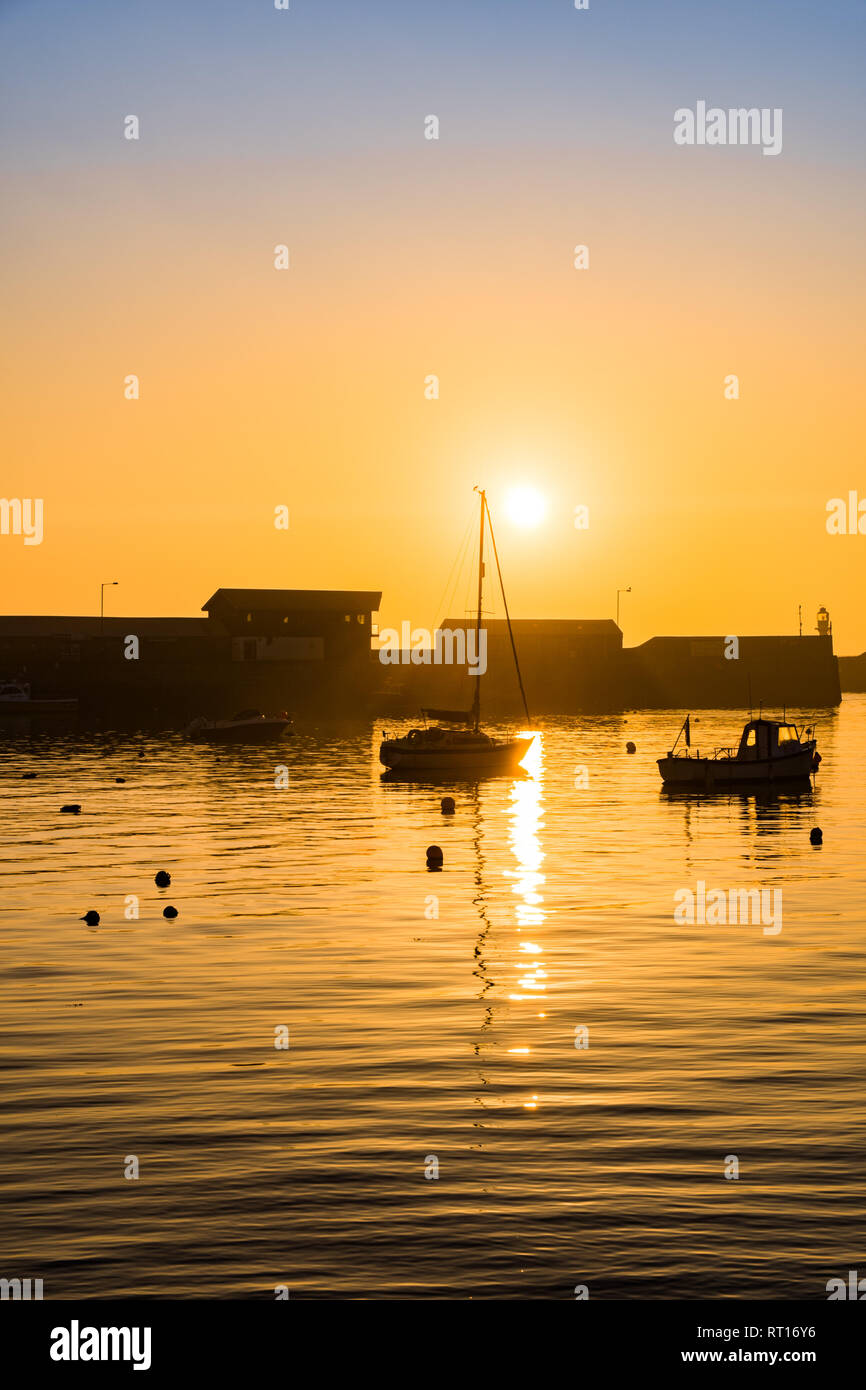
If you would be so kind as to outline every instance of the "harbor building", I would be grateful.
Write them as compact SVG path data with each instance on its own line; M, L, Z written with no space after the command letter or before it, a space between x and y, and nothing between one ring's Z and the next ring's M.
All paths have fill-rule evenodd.
M28 682L42 696L76 696L82 717L100 724L148 723L172 728L199 714L221 717L245 706L340 713L350 704L363 708L376 679L371 660L370 637L381 598L379 591L272 590L220 588L204 603L201 618L166 618L70 616L0 617L0 674Z
M416 717L421 707L469 708L475 684L465 665L418 661L416 652L400 651L398 660L384 665L375 644L381 591L219 588L207 599L197 617L0 616L0 678L29 683L35 698L74 697L83 726L180 728L197 715L222 719L245 707L309 717ZM830 617L822 609L817 634L740 637L734 654L729 636L656 637L636 647L624 648L621 629L610 619L518 619L511 623L529 708L533 716L648 708L833 707L841 701L840 664L834 654ZM503 619L485 619L484 709L491 719L524 719L507 626ZM842 661L847 690L866 687L866 657ZM465 616L444 621L441 630L473 636L475 623Z

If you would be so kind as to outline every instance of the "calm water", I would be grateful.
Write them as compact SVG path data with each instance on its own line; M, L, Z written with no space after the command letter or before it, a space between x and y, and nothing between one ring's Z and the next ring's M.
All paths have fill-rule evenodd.
M854 696L818 722L823 764L815 792L763 800L741 795L665 798L653 759L669 747L680 717L667 713L546 721L530 778L438 787L382 782L375 753L382 724L303 729L280 750L212 750L167 738L5 739L0 744L3 1134L1 1275L44 1278L46 1297L264 1297L285 1283L294 1297L570 1297L579 1283L595 1298L826 1298L826 1280L866 1266L864 1097L866 698ZM758 925L675 925L673 893L704 880L708 888L782 888L783 931L767 937ZM736 741L742 719L706 712L695 729L702 747ZM444 871L426 871L425 847L443 846ZM725 1156L739 1157L740 1180L724 1180ZM289 789L274 789L275 765L289 766ZM457 815L440 814L442 792L455 792ZM172 872L170 889L154 888L156 869ZM126 920L128 894L140 898L139 918ZM291 1033L288 1051L273 1046L281 1024ZM575 1048L575 1028L589 1028L589 1049ZM91 907L102 915L98 928L77 920ZM141 1165L138 1181L123 1176L130 1155ZM439 1160L439 1180L424 1178L429 1156ZM824 827L823 848L808 843L814 824ZM83 804L79 817L58 813L69 800Z

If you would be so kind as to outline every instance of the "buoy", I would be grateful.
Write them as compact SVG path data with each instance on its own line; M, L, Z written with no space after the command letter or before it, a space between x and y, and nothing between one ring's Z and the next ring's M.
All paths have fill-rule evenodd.
M79 919L92 926L98 925L100 921L100 914L95 910L88 910L84 916Z
M116 783L125 783L126 778L120 777L116 777L115 780Z
M36 779L37 774L31 771L22 773L22 779Z
M449 796L441 798L441 810L443 814L453 814L455 811L455 803L453 798Z
M157 873L154 880L155 884L160 887L166 887L170 885L171 881L171 875L166 871L159 870Z
M164 908L163 913L164 918L173 919L178 916L178 910L170 905Z
M444 861L444 857L442 849L436 845L432 845L427 848L426 855L428 866L432 865L441 866Z
M633 741L629 741L626 745L626 750L628 754L634 754L636 751L636 746Z
M818 827L813 827L810 832L810 843L814 845L822 844L823 840L823 831Z
M79 813L81 809L81 805L76 803L64 804L60 809L62 813L71 813L75 814Z

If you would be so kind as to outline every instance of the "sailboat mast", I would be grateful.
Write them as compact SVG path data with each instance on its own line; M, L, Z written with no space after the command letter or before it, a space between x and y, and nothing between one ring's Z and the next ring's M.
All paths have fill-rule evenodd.
M485 496L483 505L487 508L489 528L506 619L508 632L513 656L517 678L527 722L531 720L529 710L518 659L516 646L510 617L492 521Z
M478 590L476 628L476 656L481 653L480 639L482 616L482 606L484 563L483 557L484 549L484 542L486 495L484 491L480 489L480 521ZM475 678L476 682L473 707L474 730L478 732L480 724L480 688L481 676L479 671Z

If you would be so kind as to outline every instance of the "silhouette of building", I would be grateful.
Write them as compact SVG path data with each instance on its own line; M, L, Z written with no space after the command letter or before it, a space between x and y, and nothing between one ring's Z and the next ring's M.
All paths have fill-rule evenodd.
M72 695L79 698L82 716L101 722L158 722L172 727L197 714L224 716L243 706L342 713L367 700L373 681L369 639L382 594L377 591L350 591L218 589L203 606L204 618L164 618L68 616L0 617L0 674L28 681L41 696Z
M196 714L223 717L245 707L310 715L415 715L421 707L469 708L475 683L464 665L416 664L406 652L399 664L383 665L370 645L381 592L220 588L203 604L203 618L0 617L0 677L30 681L35 697L77 696L84 725L179 727ZM658 637L624 650L620 628L611 619L517 619L512 626L531 715L651 708L685 709L759 706L832 707L840 702L840 666L834 654L829 616L822 611L818 636L740 637L735 657L728 637ZM483 697L486 718L523 717L505 620L484 619L487 645ZM843 661L848 689L866 689L866 656ZM474 636L474 621L466 617L445 620L442 628Z

